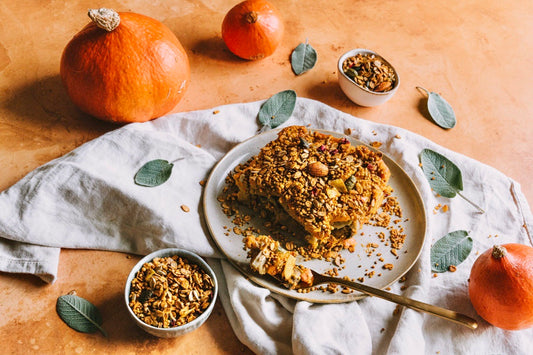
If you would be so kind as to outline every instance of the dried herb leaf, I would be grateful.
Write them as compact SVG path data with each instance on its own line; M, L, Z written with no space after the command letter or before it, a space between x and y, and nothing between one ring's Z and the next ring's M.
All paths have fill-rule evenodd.
M472 249L473 243L472 238L468 237L468 232L461 230L451 232L446 235L437 241L431 248L430 256L432 271L437 272L445 272L451 267L456 267L468 257Z
M70 327L80 332L87 333L93 333L99 330L103 335L107 337L107 333L101 328L102 319L98 310L92 303L78 296L72 294L69 294L58 297L56 304L56 310L61 319Z
M442 155L429 149L424 149L420 155L420 163L421 161L423 171L432 189L437 193L444 197L453 198L458 194L482 213L485 213L481 208L460 193L463 189L462 176L460 169L452 162Z
M173 166L173 164L168 162L167 160L157 159L148 162L142 166L136 174L134 178L135 183L141 186L152 187L160 185L167 181L170 178Z
M313 68L316 63L317 59L317 53L315 49L310 45L306 42L307 43L300 43L293 51L291 55L291 64L293 71L296 75L300 75L304 73Z
M441 127L447 129L453 128L456 124L456 118L453 109L449 103L443 98L438 94L434 92L430 92L422 87L417 87L417 89L422 90L428 95L427 106L430 115L434 122Z
M269 128L275 128L289 119L294 109L296 101L296 93L292 90L285 90L274 95L264 102L259 111L258 118L263 125L262 131Z

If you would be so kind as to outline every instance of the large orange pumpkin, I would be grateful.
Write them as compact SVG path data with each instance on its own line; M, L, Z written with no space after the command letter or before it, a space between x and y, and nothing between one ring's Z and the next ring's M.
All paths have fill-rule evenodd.
M226 15L222 24L222 37L229 50L236 55L244 59L251 60L256 60L264 58L271 55L275 50L282 40L284 29L284 25L278 10L269 2L265 0L246 0L233 7Z
M134 13L120 13L107 9L89 10L89 16L93 21L83 28L67 45L61 58L60 71L62 80L72 101L83 111L102 120L125 123L147 121L161 116L172 110L183 96L189 84L190 74L189 60L183 47L172 31L159 21L143 15Z
M469 283L469 295L472 303L478 314L491 324L502 329L515 330L528 328L533 326L533 247L520 244L513 243L500 246L495 246L482 254L477 258L472 268Z

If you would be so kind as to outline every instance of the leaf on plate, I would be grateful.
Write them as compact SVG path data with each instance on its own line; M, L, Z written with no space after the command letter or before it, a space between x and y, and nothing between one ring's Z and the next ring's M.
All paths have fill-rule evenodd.
M258 116L259 122L263 124L262 131L269 128L275 128L282 124L290 118L294 109L296 101L296 93L292 90L285 90L274 95L264 102L260 109Z
M451 106L442 96L437 93L429 91L421 87L417 87L417 89L422 90L426 93L428 97L427 102L427 107L430 115L434 122L441 127L447 129L453 128L456 124L456 119L455 114Z
M136 184L141 186L152 187L160 185L167 181L170 178L173 166L173 164L168 162L167 160L155 159L144 164L135 175L134 180Z
M300 75L304 73L313 68L316 63L317 59L317 53L315 49L310 45L306 42L307 43L300 43L293 51L291 55L291 64L293 71L296 75Z
M58 297L56 304L56 310L61 319L70 327L80 332L87 333L92 333L99 331L105 336L107 337L107 333L101 328L102 320L99 310L90 302L78 296L72 294L69 294Z
M463 230L460 230L451 232L446 235L437 241L431 248L430 256L432 271L441 273L447 271L451 267L456 267L468 257L472 249L473 243L472 238L468 236L468 232Z
M462 174L460 169L452 162L442 155L429 149L423 149L420 155L420 161L422 165L422 169L432 189L441 196L452 198L458 195L460 196L473 206L479 210L479 212L484 213L484 210L460 193L463 189Z

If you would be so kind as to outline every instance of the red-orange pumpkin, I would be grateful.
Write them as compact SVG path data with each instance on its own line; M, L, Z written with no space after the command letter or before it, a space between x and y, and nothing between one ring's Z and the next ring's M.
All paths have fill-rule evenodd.
M283 36L284 26L279 12L272 4L265 0L246 0L233 7L226 15L222 24L222 37L229 50L236 55L244 59L251 60L256 60L264 58L271 55L279 45Z
M512 243L499 246L495 246L479 256L472 268L469 283L469 295L472 303L478 314L491 324L502 329L515 330L528 328L533 326L533 247L520 244Z
M161 116L171 111L182 98L189 84L190 74L189 60L183 47L172 31L162 23L152 18L136 13L120 13L107 9L89 10L89 16L93 21L83 28L67 45L61 58L60 71L62 80L72 101L83 111L102 120L125 123L147 121Z

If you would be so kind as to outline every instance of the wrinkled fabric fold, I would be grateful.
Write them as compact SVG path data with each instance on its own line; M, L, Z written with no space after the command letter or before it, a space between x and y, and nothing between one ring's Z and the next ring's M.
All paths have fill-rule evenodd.
M364 143L381 142L380 150L396 161L412 179L419 190L426 208L428 232L420 258L405 276L405 281L391 285L391 291L464 313L477 319L481 326L475 331L429 315L402 308L383 300L368 297L357 302L338 304L313 304L286 298L252 283L226 262L209 235L202 209L202 182L207 179L212 168L231 148L258 133L257 113L263 101L222 106L207 110L172 114L150 122L130 124L110 132L34 170L10 188L0 193L0 271L35 274L47 282L53 282L57 276L60 248L100 249L144 255L154 250L167 247L184 248L206 257L214 268L220 281L220 299L233 329L240 341L258 354L483 354L488 353L527 354L533 346L533 329L510 333L491 326L476 315L468 297L468 272L477 255L493 245L512 242L531 244L532 214L519 184L495 169L438 145L418 135L403 129L359 119L314 100L298 98L293 115L283 126L298 124L331 131L347 132ZM462 170L464 194L487 212L481 214L461 197L450 199L436 195L430 188L419 166L419 154L424 147L435 150L454 162ZM431 244L446 234L459 229L468 231L474 242L472 254L452 273L432 274L429 255ZM134 184L133 176L143 164L154 159L164 159L174 164L170 179L159 187L144 187ZM435 210L435 206L448 204L448 212ZM189 212L180 209L182 205L188 206Z

